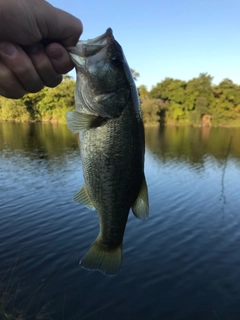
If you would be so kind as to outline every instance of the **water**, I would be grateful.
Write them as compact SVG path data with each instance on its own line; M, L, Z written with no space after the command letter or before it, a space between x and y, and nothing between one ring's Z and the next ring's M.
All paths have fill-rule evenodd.
M79 267L79 261L98 234L98 219L97 214L70 200L83 183L81 163L76 139L64 125L38 123L26 124L0 123L0 277L6 275L3 281L17 283L16 304L26 312L29 319L33 319L44 310L54 319L80 320L111 319L164 319L168 320L189 319L240 319L240 313L240 180L240 129L214 128L208 129L171 127L161 130L154 128L146 128L146 176L149 188L150 206L150 220L140 222L130 213L124 239L122 270L116 277L107 277L98 272L90 272Z

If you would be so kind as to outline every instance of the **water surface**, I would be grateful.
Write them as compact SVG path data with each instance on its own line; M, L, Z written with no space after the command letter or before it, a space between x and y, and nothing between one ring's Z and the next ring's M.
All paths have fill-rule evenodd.
M150 217L148 221L139 221L130 213L124 239L122 269L116 277L107 277L98 272L90 272L79 267L79 261L98 234L98 218L96 213L70 200L83 183L81 161L75 136L63 125L39 123L29 124L0 123L0 275L4 275L11 267L20 287L17 301L28 314L28 319L34 319L33 315L44 306L53 319L81 320L110 319L195 319L240 319L240 313L240 158L240 129L218 128L183 128L171 127L163 129L153 128L146 128L146 177L149 189L150 205Z

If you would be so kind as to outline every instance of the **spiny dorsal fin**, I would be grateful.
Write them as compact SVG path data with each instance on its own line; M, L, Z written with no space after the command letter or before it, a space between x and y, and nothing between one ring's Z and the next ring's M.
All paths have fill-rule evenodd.
M149 212L148 190L147 187L146 180L144 175L141 188L139 194L132 207L132 210L135 216L139 219L144 220L148 218Z
M83 187L77 191L78 192L74 195L73 200L79 203L84 205L88 208L92 210L95 210L95 208L90 198L86 189L85 185L83 185Z
M100 121L98 116L82 113L76 112L78 111L74 111L72 112L68 112L66 113L67 117L66 117L69 130L73 133L77 133L81 130L86 129L90 129L96 127L98 127L102 122Z

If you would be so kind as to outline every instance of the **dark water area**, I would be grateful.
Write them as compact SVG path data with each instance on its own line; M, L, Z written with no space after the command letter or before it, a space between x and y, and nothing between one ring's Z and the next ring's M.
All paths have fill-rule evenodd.
M149 189L150 207L150 218L146 221L139 221L130 213L124 237L122 270L115 277L108 277L98 272L90 272L79 267L79 261L98 234L99 223L96 213L71 200L73 195L83 184L81 161L75 136L71 134L65 125L38 123L0 123L0 283L14 281L17 285L16 304L25 311L28 319L34 319L45 310L52 319L62 320L129 319L164 319L168 320L217 319L240 319L240 129L228 128L192 128L186 127L146 128L146 177Z

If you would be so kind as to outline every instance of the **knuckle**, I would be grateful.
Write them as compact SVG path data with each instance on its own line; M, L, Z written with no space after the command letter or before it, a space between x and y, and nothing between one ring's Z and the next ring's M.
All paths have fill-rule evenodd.
M57 65L54 65L56 72L60 74L65 74L72 70L74 66L73 65L70 61L67 61L67 63L63 63L60 65L61 64Z
M1 84L0 87L0 96L3 96L7 98L14 99L18 99L22 98L25 94L26 92L25 90L20 88L16 88L16 86L15 85L12 89L11 87L6 89L1 87Z
M56 77L50 81L45 81L45 85L48 87L52 87L51 88L58 86L62 81L62 76L60 75Z
M16 92L11 95L11 98L14 99L19 99L23 97L26 93L26 92L27 91L23 90L20 92Z
M22 98L26 92L26 91L22 86L20 82L16 76L5 66L1 65L1 62L0 64L0 95L1 95L7 98L16 99Z
M25 86L26 90L30 93L35 93L41 91L43 89L44 85L41 81L41 83L39 82L35 82L37 83L30 84L26 84Z

